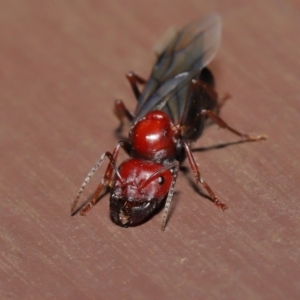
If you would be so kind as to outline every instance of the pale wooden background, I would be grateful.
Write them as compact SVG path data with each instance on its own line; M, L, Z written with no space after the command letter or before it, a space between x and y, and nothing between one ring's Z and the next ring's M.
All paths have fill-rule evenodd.
M0 291L1 299L299 299L300 295L300 220L299 216L300 150L300 51L300 2L291 0L215 1L158 0L146 1L78 1L0 0L0 120L1 124L0 187ZM171 215L165 232L160 231L160 213L142 226L129 229L119 228L110 221L107 194L86 218L69 216L70 205L85 175L100 155L107 150L112 150L117 141L114 132L118 123L112 112L114 98L122 98L132 110L135 106L135 101L124 75L128 70L135 70L147 78L154 61L153 46L170 26L181 26L210 12L219 12L223 21L223 39L221 48L212 66L218 83L218 90L221 95L228 91L233 96L223 109L222 116L233 126L246 132L268 134L269 138L267 142L238 144L219 149L194 153L203 175L218 195L230 208L223 213L215 208L209 201L195 192L190 182L193 178L191 172L179 176ZM236 137L212 125L194 147L198 148L236 141ZM95 179L84 196L89 197L97 183ZM96 178L101 179L101 170Z

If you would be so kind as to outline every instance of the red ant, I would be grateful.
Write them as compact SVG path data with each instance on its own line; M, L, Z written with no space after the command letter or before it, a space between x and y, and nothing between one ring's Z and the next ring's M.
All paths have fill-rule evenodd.
M73 215L79 198L85 187L102 163L105 157L109 158L109 163L102 179L91 200L80 210L80 215L85 215L97 202L101 191L104 186L111 186L110 205L111 217L114 223L123 227L134 226L145 221L164 204L161 227L164 231L173 194L180 163L187 157L191 168L195 175L196 182L204 187L217 207L226 210L227 206L220 201L201 175L190 148L190 143L197 140L201 135L205 125L205 121L209 118L221 127L226 129L246 140L251 141L266 139L264 135L253 136L243 134L227 125L218 115L222 103L218 102L218 96L214 89L214 79L212 73L205 67L214 57L219 46L221 31L221 22L218 15L212 14L199 21L186 26L173 37L165 48L159 55L149 80L145 80L134 73L128 73L127 76L138 102L134 116L129 112L121 100L115 102L116 113L120 120L125 116L132 124L128 141L119 141L113 152L105 152L90 171L83 183L72 205L71 211ZM121 146L131 158L117 166L116 160ZM145 84L143 91L139 91L138 84Z

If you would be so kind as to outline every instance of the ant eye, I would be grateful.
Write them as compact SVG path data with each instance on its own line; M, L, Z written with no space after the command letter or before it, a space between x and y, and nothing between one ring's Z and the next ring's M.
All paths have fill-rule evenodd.
M158 183L161 185L163 185L165 181L163 177L161 175L158 179Z

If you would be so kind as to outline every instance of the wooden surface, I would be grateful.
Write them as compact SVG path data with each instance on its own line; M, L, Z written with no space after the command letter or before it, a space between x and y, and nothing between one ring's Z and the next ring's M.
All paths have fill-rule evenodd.
M0 0L0 118L1 122L0 189L0 299L300 299L300 219L299 215L300 153L300 61L299 56L300 42L299 1L234 1L173 1L76 1ZM215 74L220 95L228 91L233 95L222 111L222 117L237 129L251 133L266 133L270 138L265 142L234 144L226 147L194 152L204 177L219 196L229 207L228 212L222 212L192 188L193 176L191 172L179 175L171 213L165 233L160 231L161 212L142 226L126 229L114 225L109 218L108 195L103 198L87 217L69 217L70 206L84 177L101 154L107 150L112 150L117 140L113 132L119 123L113 113L113 100L121 97L130 109L134 109L135 101L124 75L127 71L134 70L147 77L154 63L153 46L170 26L181 26L210 12L219 12L223 21L223 35L221 49L211 67ZM234 136L211 125L193 148L208 147L239 140ZM101 177L101 170L84 195L83 200L90 196Z

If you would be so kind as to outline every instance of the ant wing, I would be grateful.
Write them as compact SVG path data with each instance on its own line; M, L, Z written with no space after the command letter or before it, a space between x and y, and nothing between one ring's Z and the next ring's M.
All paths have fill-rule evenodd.
M139 99L135 114L135 120L139 120L148 112L155 109L161 109L166 111L175 123L179 122L185 106L185 102L188 89L188 84L214 57L220 44L221 30L221 21L219 15L212 14L199 21L189 24L176 34L158 57L150 78L147 82L143 91Z

